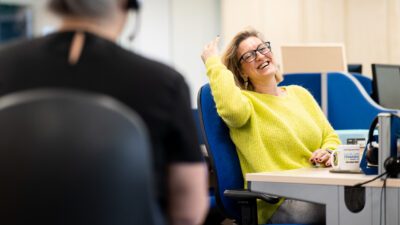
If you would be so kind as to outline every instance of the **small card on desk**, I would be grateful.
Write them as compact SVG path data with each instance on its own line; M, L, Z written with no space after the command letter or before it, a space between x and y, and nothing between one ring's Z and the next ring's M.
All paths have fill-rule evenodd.
M359 174L364 173L360 170L362 169L356 170L350 170L336 169L332 168L334 169L328 170L332 173L346 173Z

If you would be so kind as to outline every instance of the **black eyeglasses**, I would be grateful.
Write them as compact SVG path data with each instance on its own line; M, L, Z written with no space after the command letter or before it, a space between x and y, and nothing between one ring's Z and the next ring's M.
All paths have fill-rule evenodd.
M265 55L270 52L271 52L271 47L270 42L264 42L257 46L258 47L254 50L251 50L245 53L240 57L239 62L239 64L242 60L248 63L249 63L255 60L257 56L257 52L258 52L263 55Z

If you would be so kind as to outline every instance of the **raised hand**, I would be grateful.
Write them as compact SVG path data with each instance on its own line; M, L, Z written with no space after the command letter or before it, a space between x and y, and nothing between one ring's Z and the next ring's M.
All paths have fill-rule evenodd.
M206 62L208 58L214 56L218 56L219 52L218 46L220 37L218 35L216 38L205 46L201 55L201 57L204 63Z

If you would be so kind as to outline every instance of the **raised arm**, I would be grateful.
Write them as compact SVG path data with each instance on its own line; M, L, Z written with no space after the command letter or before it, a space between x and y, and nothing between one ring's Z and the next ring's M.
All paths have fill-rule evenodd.
M235 84L234 76L231 71L226 68L221 61L218 55L218 46L219 38L217 38L204 47L202 55L202 59L205 64L210 82L210 85L218 113L228 126L233 127L242 127L248 120L251 113L251 102L242 94L242 90Z

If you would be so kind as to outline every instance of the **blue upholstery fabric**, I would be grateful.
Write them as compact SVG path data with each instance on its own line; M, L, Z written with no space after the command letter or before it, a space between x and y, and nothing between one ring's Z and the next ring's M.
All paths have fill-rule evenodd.
M381 112L393 112L393 110L381 107L373 101L356 78L347 73L336 72L328 73L328 118L334 129L368 129L373 119Z
M372 94L372 79L368 77L358 73L351 73L351 75L352 75L358 80L369 95L370 97Z
M209 200L210 208L214 208L217 207L216 201L214 193L214 190L213 192L209 194Z
M336 72L330 72L328 78L328 119L334 129L368 129L371 122L376 115L381 112L391 111L390 109L386 109L376 104L370 97L372 90L372 84L371 79L360 74L352 74ZM294 84L302 86L309 90L319 104L321 105L321 77L320 73L294 73L290 74L286 74L283 81L279 85L281 86Z
M321 104L321 80L320 73L290 73L284 75L284 80L278 85L281 86L285 86L295 84L303 87L310 91L310 92L314 97L319 104L320 106ZM369 95L371 96L372 92L372 82L371 78L368 77L358 73L351 73L361 84L368 94Z
M239 208L232 199L225 198L223 192L227 189L242 189L244 183L238 157L237 156L235 147L230 138L229 133L229 129L218 115L215 107L215 103L212 96L209 84L206 84L200 89L198 97L198 106L203 134L205 138L205 142L212 166L215 173L216 183L215 198L217 205L228 218L239 219L240 213Z
M192 111L196 127L196 131L198 140L199 140L199 144L201 145L205 144L200 125L199 113L197 109L192 109ZM216 204L214 192L215 192L213 187L210 187L209 190L209 209L217 207ZM209 161L207 157L206 158L206 162L209 163Z
M320 73L289 73L291 74L286 74L284 75L284 79L280 84L279 82L279 86L296 85L297 85L301 86L305 88L311 93L321 107L321 77Z

